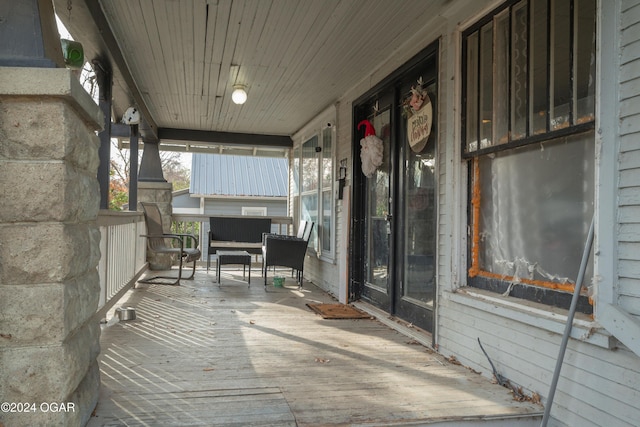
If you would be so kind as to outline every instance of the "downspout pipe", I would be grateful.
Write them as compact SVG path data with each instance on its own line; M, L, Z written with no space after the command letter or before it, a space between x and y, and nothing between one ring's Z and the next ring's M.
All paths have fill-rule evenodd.
M594 234L594 216L592 219L589 230L583 253L580 267L577 279L563 336L549 392L541 425L541 427L546 427L549 420L550 413L559 377L568 342L572 328L578 300L582 287L583 281L593 242Z
M130 159L129 182L129 211L137 211L138 199L138 166L139 144L139 134L138 123L131 126L130 137Z

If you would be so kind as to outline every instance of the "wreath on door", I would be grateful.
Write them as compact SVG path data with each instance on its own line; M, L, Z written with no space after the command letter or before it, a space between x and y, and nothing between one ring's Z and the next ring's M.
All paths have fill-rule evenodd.
M363 174L368 178L372 177L378 167L382 164L383 158L383 142L375 133L375 129L369 120L362 120L358 125L358 131L364 124L365 128L365 136L360 140L361 150L360 154Z
M417 82L417 86L412 86L410 94L403 103L403 117L407 120L406 129L407 137L411 150L417 153L422 152L426 146L431 130L433 115L433 110L431 102L423 83L422 77Z

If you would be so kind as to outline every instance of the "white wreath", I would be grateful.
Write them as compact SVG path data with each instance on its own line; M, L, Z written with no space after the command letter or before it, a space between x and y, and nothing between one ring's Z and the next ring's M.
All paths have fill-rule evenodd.
M382 164L383 156L383 141L375 135L370 135L361 139L360 143L361 147L361 151L360 155L362 164L362 170L365 176L369 178L373 175L378 167Z

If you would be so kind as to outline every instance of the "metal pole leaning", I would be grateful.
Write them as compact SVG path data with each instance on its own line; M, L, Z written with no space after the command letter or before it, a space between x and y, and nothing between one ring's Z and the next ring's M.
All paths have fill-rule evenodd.
M594 234L594 217L592 219L584 249L577 279L563 336L549 392L541 425L541 427L546 427L548 422L553 401L566 349L570 335L576 310L578 299L580 292L593 242Z

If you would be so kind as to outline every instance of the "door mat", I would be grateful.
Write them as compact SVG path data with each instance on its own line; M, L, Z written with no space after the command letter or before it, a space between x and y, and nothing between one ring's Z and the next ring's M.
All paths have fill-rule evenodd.
M325 319L370 319L372 316L357 309L351 306L343 304L306 304L307 306Z

